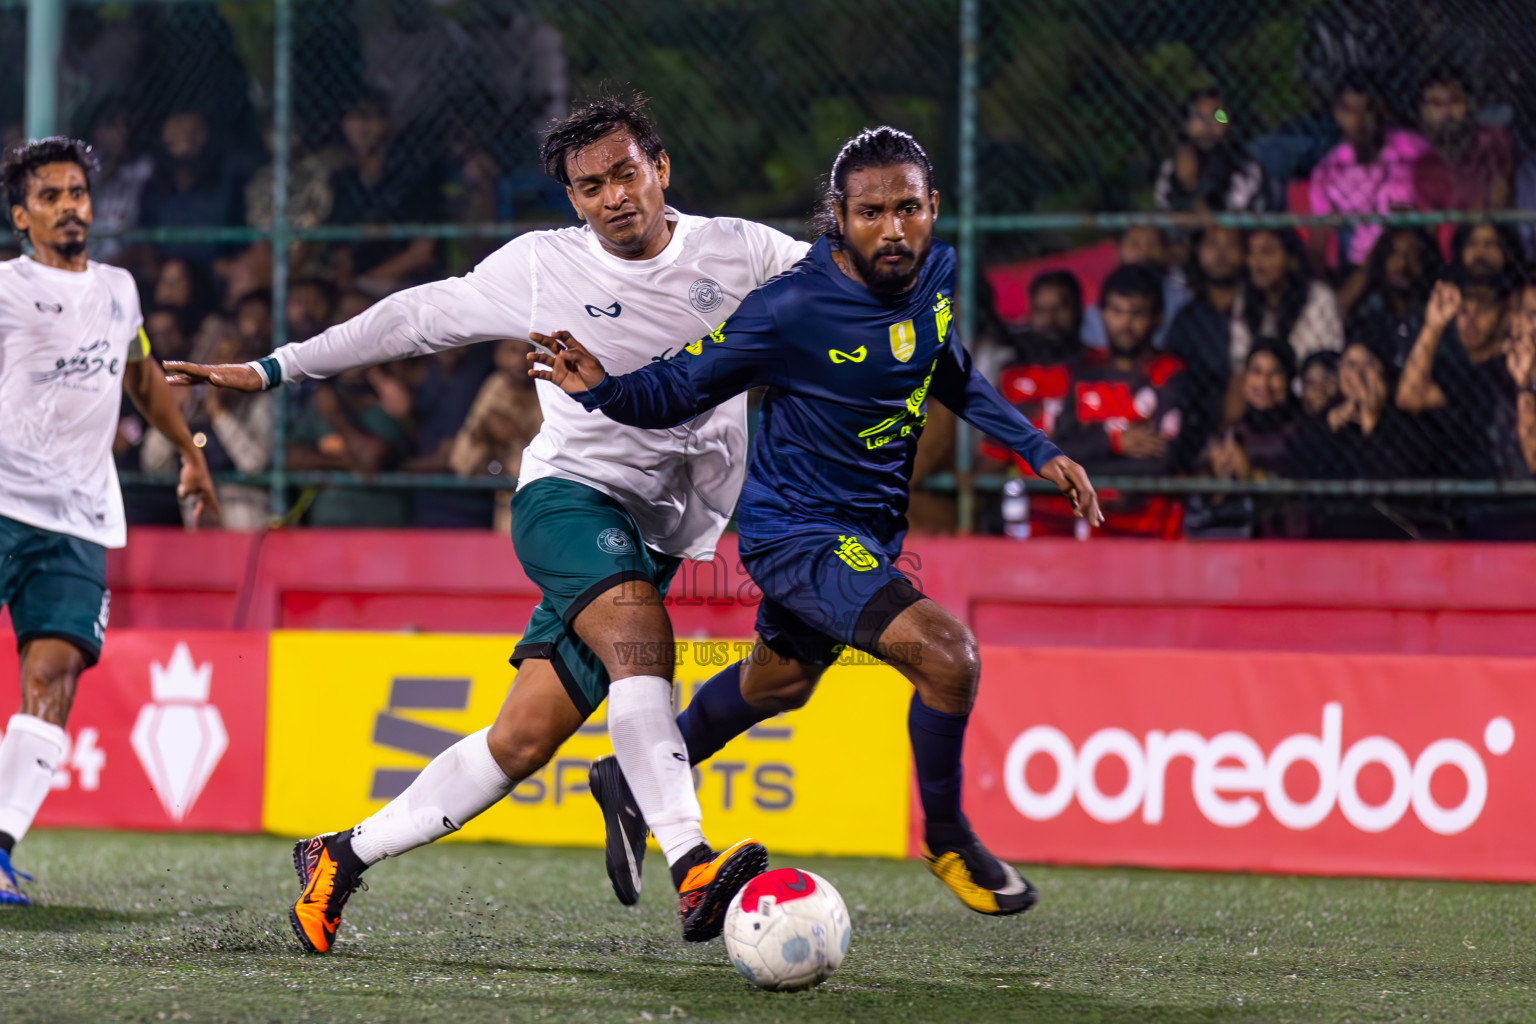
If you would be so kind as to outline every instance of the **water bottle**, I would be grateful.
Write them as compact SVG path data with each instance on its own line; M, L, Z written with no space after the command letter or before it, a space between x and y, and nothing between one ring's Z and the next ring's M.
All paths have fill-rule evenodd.
M1014 477L1004 481L1001 508L1005 535L1016 540L1028 540L1031 535L1028 493L1023 479Z

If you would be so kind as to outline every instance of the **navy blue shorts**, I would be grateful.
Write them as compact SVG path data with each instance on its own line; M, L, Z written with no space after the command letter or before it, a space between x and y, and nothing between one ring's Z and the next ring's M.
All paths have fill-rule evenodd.
M893 563L900 553L900 542L886 548L852 529L801 523L794 531L774 538L741 538L741 561L763 595L756 619L756 631L773 653L812 665L831 665L846 645L877 655L876 642L900 612L923 597Z

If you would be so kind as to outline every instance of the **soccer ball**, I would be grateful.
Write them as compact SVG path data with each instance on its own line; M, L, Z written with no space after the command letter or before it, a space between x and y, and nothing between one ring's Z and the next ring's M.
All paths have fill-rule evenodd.
M809 872L788 868L768 871L750 880L736 895L727 909L723 932L726 948L737 970L752 983L769 990L792 990L812 987L824 981L838 968L847 950L851 932L849 916L841 896L824 878Z

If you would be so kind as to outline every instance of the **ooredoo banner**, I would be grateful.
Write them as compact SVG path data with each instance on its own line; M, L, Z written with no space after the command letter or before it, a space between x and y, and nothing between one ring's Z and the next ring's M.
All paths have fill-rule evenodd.
M1536 661L1498 658L985 647L981 692L967 741L964 796L970 820L997 853L1016 860L1202 869L1536 881L1532 841L1536 796ZM127 630L111 632L102 663L84 675L67 728L69 744L38 825L308 834L351 825L403 790L432 756L493 718L515 675L506 661L514 636ZM724 842L750 833L782 853L895 856L919 853L921 816L912 790L905 720L909 687L891 668L851 660L830 670L807 708L767 721L695 770L707 828ZM585 783L590 760L610 749L602 708L542 771L455 838L597 846L602 827ZM679 706L713 673L745 652L738 640L679 643ZM16 706L16 661L0 657L0 728Z
M967 741L964 792L969 816L995 852L1016 860L1207 869L1533 881L1536 875L1532 841L1536 796L1536 663L1517 659L1039 648L983 648L983 684Z
M251 832L260 831L267 690L266 634L253 632L146 630L110 631L101 661L81 677L65 733L70 743L36 822L40 826ZM0 656L0 729L17 709L17 665L14 656Z
M278 834L304 835L351 826L403 790L430 759L466 734L491 724L515 677L507 660L517 637L287 632L272 633L265 828ZM721 844L752 835L779 853L902 857L906 851L910 757L904 728L910 685L885 665L840 664L829 671L808 707L761 723L694 771L707 834ZM452 838L600 847L603 838L602 819L586 783L592 759L610 751L604 707L600 708L541 770ZM681 707L710 676L750 651L750 642L683 641L678 644L675 699Z

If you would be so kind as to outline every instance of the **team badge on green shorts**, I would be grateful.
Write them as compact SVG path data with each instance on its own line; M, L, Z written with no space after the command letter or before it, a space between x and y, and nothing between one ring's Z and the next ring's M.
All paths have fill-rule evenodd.
M606 553L614 555L624 555L634 551L634 543L628 535L618 528L608 528L599 533L597 540L597 546Z

